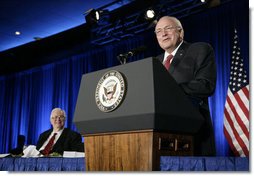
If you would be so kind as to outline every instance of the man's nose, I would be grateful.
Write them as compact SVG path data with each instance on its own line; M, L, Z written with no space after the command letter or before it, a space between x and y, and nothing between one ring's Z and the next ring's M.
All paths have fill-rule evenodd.
M163 29L162 32L162 36L164 36L168 34L168 32L167 31Z

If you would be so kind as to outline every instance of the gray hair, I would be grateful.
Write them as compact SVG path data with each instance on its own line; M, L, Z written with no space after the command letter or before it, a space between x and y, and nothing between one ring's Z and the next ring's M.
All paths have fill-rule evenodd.
M60 111L66 119L66 113L63 109L59 108L54 108L51 112L50 118L51 117L52 117L53 112L58 111Z
M180 19L179 21L176 17L170 16L165 16L161 17L157 22L161 20L160 19L165 18L167 18L175 22L179 28L180 27L182 29L183 29L182 25L180 21Z
M181 37L180 35L181 39L182 40L183 40L184 34L184 30L180 21L180 19L179 21L176 17L170 16L163 16L163 18L162 16L156 24L155 29L157 27L157 23L162 19L165 19L173 21L175 23L179 30L181 30Z

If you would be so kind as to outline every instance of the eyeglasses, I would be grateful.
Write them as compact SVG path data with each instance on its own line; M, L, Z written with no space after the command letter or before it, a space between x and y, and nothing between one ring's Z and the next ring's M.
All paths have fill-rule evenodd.
M160 28L154 31L157 36L161 36L163 34L163 30L165 32L171 32L175 29L181 29L181 27L177 26L167 26L163 28Z
M56 120L58 117L60 120L64 120L66 118L63 116L54 116L50 117L54 120Z

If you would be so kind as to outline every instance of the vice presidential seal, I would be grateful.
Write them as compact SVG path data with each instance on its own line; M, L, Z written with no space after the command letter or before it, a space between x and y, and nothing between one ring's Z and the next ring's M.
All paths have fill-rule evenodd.
M115 110L120 104L123 101L126 90L125 80L124 79L120 72L119 72L115 70L111 70L103 75L101 79L99 81L96 88L95 95L95 100L98 107L101 111L105 112L109 112Z

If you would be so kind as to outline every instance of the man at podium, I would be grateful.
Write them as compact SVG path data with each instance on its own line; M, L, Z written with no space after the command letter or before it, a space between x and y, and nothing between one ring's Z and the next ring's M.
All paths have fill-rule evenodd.
M195 107L197 108L204 118L204 124L199 132L195 138L195 155L206 156L214 156L216 153L213 128L209 110L208 101L208 97L212 95L214 91L216 84L216 69L214 52L212 47L208 43L204 43L200 42L191 44L184 41L184 30L181 23L176 17L165 16L160 18L155 28L155 32L157 39L159 45L165 52L157 57L162 63L184 92L190 99Z

